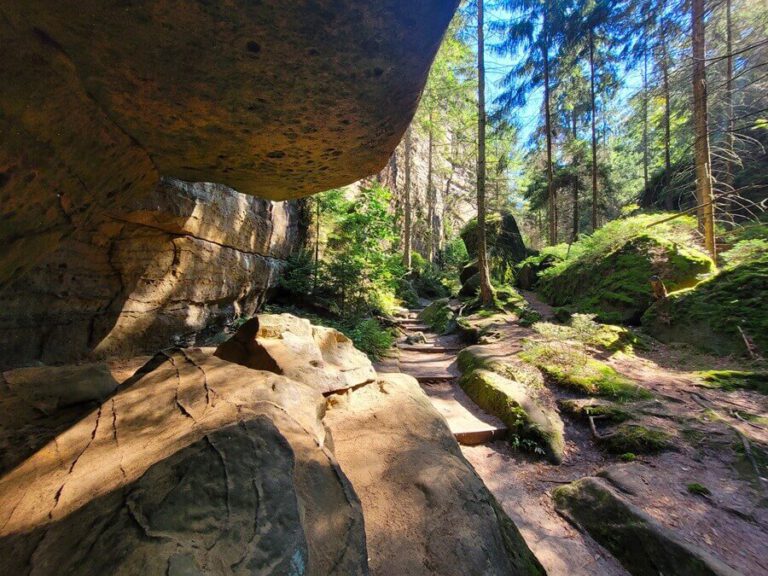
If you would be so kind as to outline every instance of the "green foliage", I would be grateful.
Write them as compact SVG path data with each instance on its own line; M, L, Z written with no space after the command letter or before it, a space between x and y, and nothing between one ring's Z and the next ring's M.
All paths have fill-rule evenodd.
M653 305L643 316L643 325L655 337L665 342L685 342L717 354L746 354L746 348L741 331L753 342L761 353L768 351L768 254L753 260L723 269L719 274L699 284L694 289L672 294L667 298Z
M288 256L286 266L279 280L279 285L290 293L297 295L309 295L313 289L313 277L315 269L313 255L307 250L300 250Z
M646 398L652 397L650 393L633 381L621 375L608 365L592 358L577 346L551 342L538 342L530 345L520 354L520 358L536 366L554 383L588 395L603 396L623 400Z
M702 496L707 496L711 495L711 491L705 486L699 483L695 482L693 483L689 483L686 487L689 493Z
M624 454L630 452L634 454L644 454L655 453L672 448L671 436L663 430L632 423L623 423L617 427L609 434L600 440L605 449L614 454Z
M749 261L754 260L763 255L768 254L768 240L760 238L742 240L737 243L729 250L721 255L726 266L735 266Z
M450 331L455 326L455 313L451 310L447 297L433 302L428 306L419 314L419 318L423 321L434 331L440 334Z
M599 320L608 323L636 323L654 300L649 279L653 276L659 276L670 291L692 286L704 275L714 271L714 265L706 255L694 248L695 221L684 217L648 228L649 224L657 222L665 215L643 215L624 220L611 222L591 236L584 236L571 246L570 255L539 274L539 290L554 306L565 306L574 311L594 313Z
M704 383L708 387L728 391L732 391L742 389L753 390L768 395L768 372L757 372L730 370L711 370L707 371L698 372L697 375Z
M624 462L633 462L635 461L637 457L634 453L630 452L626 452L628 453L621 454L619 458Z
M533 329L549 340L571 340L610 351L618 351L631 352L635 347L647 348L647 343L633 332L626 328L619 326L597 323L594 314L573 314L569 320L569 326L544 322L533 323Z

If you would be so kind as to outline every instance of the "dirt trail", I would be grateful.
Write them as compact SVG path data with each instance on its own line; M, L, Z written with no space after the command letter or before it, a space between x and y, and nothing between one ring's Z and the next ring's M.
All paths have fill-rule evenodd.
M566 445L564 464L555 466L517 451L506 441L492 438L472 446L462 446L462 452L520 529L526 541L550 575L622 575L628 573L613 556L555 512L550 493L553 488L611 467L623 466L640 488L629 500L687 541L702 547L744 574L768 574L768 503L761 480L743 454L742 439L756 447L768 446L768 398L750 391L727 392L702 388L690 370L727 367L715 358L691 359L690 351L661 347L644 353L610 355L594 350L592 354L653 393L656 404L639 416L641 423L666 430L674 439L675 449L655 455L643 455L630 465L621 464L620 459L599 449L587 424L564 416ZM432 355L402 344L396 370L415 375L436 406L449 418L452 408L480 415L482 411L460 390L456 379L455 350ZM502 358L519 353L522 339L537 336L533 330L521 326L513 318L493 326L501 337L489 347ZM404 327L406 334L413 334L415 326L428 337L424 347L461 348L457 336L431 336L412 318ZM544 402L553 406L557 399L576 395L555 386L547 386L542 392ZM530 294L523 294L545 318L552 318L551 308ZM710 488L712 495L700 496L689 493L686 487L695 482ZM442 377L432 382L425 378L431 374ZM746 421L750 415L761 420Z
M591 575L618 576L628 574L615 559L587 536L576 530L555 512L547 490L563 481L574 480L597 470L605 462L595 448L580 459L582 465L577 468L572 464L558 467L528 459L512 449L507 441L496 439L505 431L504 424L478 407L458 385L459 370L456 366L456 355L464 345L457 335L439 336L428 332L427 328L413 320L416 314L412 312L409 319L400 324L408 337L421 332L427 341L413 346L400 341L398 359L388 359L378 365L376 370L399 371L416 377L433 404L446 418L466 458L519 528L528 545L551 576L584 576Z

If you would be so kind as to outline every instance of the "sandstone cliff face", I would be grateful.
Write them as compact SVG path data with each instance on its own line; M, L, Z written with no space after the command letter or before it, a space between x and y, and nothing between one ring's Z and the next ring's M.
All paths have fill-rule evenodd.
M286 256L300 243L303 234L301 201L273 202L241 194L224 186L164 179L151 196L127 201L93 226L82 228L0 296L0 365L20 365L33 360L61 363L87 355L126 355L189 341L204 328L215 329L238 315L252 315L277 280Z

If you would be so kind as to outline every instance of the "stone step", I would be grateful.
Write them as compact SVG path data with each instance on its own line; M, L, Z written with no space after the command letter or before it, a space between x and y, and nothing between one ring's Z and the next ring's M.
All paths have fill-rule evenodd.
M460 444L468 446L474 446L505 438L507 431L507 427L491 427L474 430L458 431L454 432L454 436Z
M413 345L404 343L398 343L397 347L403 351L409 351L421 353L439 354L455 354L461 351L464 347L446 347L437 345L425 344L417 344Z

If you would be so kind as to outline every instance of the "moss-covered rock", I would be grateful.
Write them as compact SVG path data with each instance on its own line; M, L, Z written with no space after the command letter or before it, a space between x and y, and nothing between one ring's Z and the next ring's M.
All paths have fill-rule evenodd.
M507 356L502 359L492 347L481 345L475 345L464 348L458 355L457 360L458 368L464 373L479 369L489 370L510 379L521 383L533 390L543 387L544 379L540 371L535 367L525 362L521 361L515 356Z
M549 253L544 253L528 257L516 266L515 271L516 285L520 288L526 290L534 290L537 288L540 274L562 260L557 255Z
M470 298L477 295L479 291L480 285L480 276L479 272L475 272L472 276L468 277L466 281L462 282L461 288L459 292L459 296L463 297Z
M529 347L520 354L520 358L541 370L547 378L556 384L588 395L609 397L620 400L651 398L650 392L631 380L621 375L608 365L589 356L581 348L564 343L540 342Z
M577 418L586 420L590 416L595 417L599 417L604 421L615 423L623 422L632 418L632 414L623 407L610 402L599 401L594 399L582 400L584 399L561 399L558 404L563 412Z
M738 576L737 572L702 549L685 541L626 499L601 478L588 477L552 491L556 510L579 526L618 559L633 576L656 576L663 574L682 576Z
M647 349L649 346L647 337L644 338L626 327L595 322L593 314L573 314L568 320L567 325L544 322L538 322L533 325L534 330L543 336L551 340L572 340L611 352L621 351L630 353L634 348Z
M700 275L711 273L714 268L713 262L704 254L696 250L686 248L669 240L647 234L641 234L630 239L618 247L609 251L586 251L576 257L548 269L540 275L539 290L553 306L566 306L574 311L595 314L599 321L610 323L637 323L654 300L650 280L654 275L660 277L670 292L695 285L699 280Z
M757 259L724 269L720 274L698 285L694 289L673 294L651 306L642 319L644 327L655 337L664 342L685 342L713 353L725 355L746 353L746 347L739 327L756 346L761 354L768 354L768 254Z
M756 372L729 370L712 370L708 371L698 372L697 375L707 387L721 389L727 391L742 389L754 390L764 394L768 395L768 372Z
M443 298L433 302L422 311L421 311L418 317L434 331L441 334L449 331L455 327L455 323L456 315L450 307L449 298Z
M488 251L489 261L494 277L505 280L511 280L513 267L528 256L519 228L513 215L508 212L501 214L495 213L486 215L486 242ZM478 258L478 227L476 218L469 221L461 232L461 237L465 244L470 257L474 259Z
M478 406L502 420L508 428L510 434L518 438L531 440L539 444L552 463L561 463L563 455L564 447L563 423L555 412L543 407L532 398L527 387L520 383L509 379L489 370L477 369L465 373L460 380L460 385Z
M620 425L600 440L601 445L608 451L615 454L623 454L627 453L644 454L657 453L672 447L671 436L662 430L633 423L625 423Z

